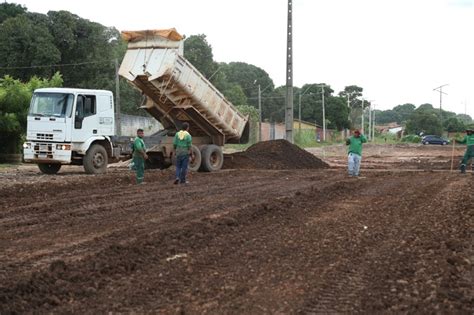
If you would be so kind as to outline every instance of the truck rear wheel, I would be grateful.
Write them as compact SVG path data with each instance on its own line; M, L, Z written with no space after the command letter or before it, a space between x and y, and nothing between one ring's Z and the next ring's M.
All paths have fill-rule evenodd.
M51 175L55 174L60 170L61 166L61 164L57 164L41 163L42 164L38 164L38 166L41 172L45 174Z
M148 157L149 158L145 160L145 169L162 169L166 168L165 162L163 156L164 155L160 152L147 152Z
M219 170L222 168L224 157L221 147L211 144L213 145L207 145L202 148L201 154L202 158L201 165L201 170L206 172L210 172Z
M197 147L193 145L191 148L191 150L194 156L194 160L189 162L189 170L195 172L199 170L201 166L202 159L201 152Z
M108 156L106 151L104 147L98 144L93 144L89 149L83 159L83 165L86 173L91 174L98 174L105 173L107 169L108 160Z

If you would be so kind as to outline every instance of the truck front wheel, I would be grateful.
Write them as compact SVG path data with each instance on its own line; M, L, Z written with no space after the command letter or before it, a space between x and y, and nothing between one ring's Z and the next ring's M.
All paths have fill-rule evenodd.
M61 164L57 164L41 163L42 164L38 164L38 166L41 172L45 174L51 175L55 174L60 170L61 166Z
M224 159L223 153L221 147L211 144L212 145L207 145L202 148L201 155L202 159L201 164L201 170L205 172L210 172L220 170L222 167Z
M91 174L98 174L105 173L107 169L108 160L108 156L106 151L104 147L98 144L93 144L89 149L83 159L83 165L86 173Z

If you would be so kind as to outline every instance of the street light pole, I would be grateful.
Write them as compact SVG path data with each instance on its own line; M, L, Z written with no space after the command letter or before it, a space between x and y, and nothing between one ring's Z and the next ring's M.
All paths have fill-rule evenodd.
M301 131L301 98L302 96L300 92L299 97L299 111L298 115L299 123L298 130L300 134Z

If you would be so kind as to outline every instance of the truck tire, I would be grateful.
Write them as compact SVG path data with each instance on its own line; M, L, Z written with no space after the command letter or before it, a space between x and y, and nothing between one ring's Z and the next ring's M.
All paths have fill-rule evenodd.
M216 171L221 169L224 161L224 156L221 147L211 144L212 145L207 145L202 148L201 153L201 159L202 157L201 166L201 170L205 172L209 172Z
M165 168L165 164L163 156L164 155L160 152L147 152L148 158L145 162L145 169L163 169Z
M60 164L55 164L43 163L39 163L38 166L41 172L45 174L52 175L56 174L60 169L62 165Z
M93 144L88 150L86 154L83 159L83 165L86 173L91 174L98 174L105 173L107 169L108 160L108 156L106 151L104 147L98 144Z
M197 147L193 145L191 149L191 150L194 155L194 160L192 163L190 159L189 166L190 167L188 167L190 171L194 171L195 172L199 170L201 166L202 160L201 151Z

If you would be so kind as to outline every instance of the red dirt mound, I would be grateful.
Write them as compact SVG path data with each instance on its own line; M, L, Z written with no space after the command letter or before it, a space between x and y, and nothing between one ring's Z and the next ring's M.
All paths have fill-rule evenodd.
M224 165L224 168L229 169L275 169L279 170L286 169L314 169L329 168L329 165L308 152L285 140L272 140L257 143L248 148L246 151L227 155Z

